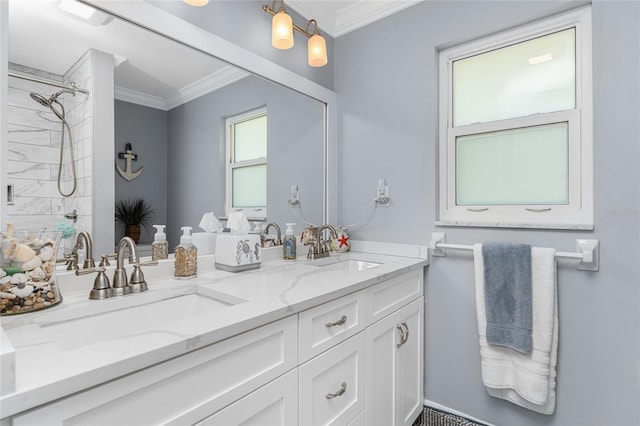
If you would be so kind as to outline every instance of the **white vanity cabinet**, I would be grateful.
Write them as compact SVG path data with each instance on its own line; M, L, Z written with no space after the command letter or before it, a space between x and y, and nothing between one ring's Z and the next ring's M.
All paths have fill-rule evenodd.
M161 363L13 417L13 426L28 425L107 425L194 424L289 371L297 367L297 316L294 315L238 335L231 338Z
M366 333L367 408L367 426L405 425L411 425L422 409L423 369L423 298L421 297L368 327Z
M423 406L423 271L419 269L402 274L287 317L105 383L13 416L10 423L14 426L51 424L86 425L137 425L158 424L210 426L242 424L247 425L301 425L390 426L411 425Z
M226 426L230 425L257 426L282 426L295 425L298 421L298 370L294 369L283 376L255 391L197 424L196 426Z

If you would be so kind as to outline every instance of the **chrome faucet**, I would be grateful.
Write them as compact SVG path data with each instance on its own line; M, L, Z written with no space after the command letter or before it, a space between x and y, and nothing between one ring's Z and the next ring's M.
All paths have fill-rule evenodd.
M323 240L323 234L325 230L329 230L332 238L338 238L336 230L332 225L326 224L319 228L313 227L307 228L306 231L310 233L309 237L304 244L310 246L307 256L308 259L315 259L328 257L330 252L328 245L331 240Z
M265 238L261 238L262 246L263 247L265 247L266 243L267 242L271 242L273 246L278 246L282 245L281 233L281 229L277 223L273 222L266 225L263 232ZM275 240L272 238L266 238L266 235L268 235L269 230L271 227L275 227L277 234L277 236Z
M73 253L77 262L78 258L78 250L85 248L85 259L82 268L86 269L95 267L95 264L92 253L92 241L90 236L88 232L83 231L78 234L75 245L73 249ZM77 270L77 263L76 267Z
M140 263L136 248L135 242L129 237L123 237L119 242L116 255L116 267L114 274L112 289L113 295L118 296L138 292L149 290L140 267L145 266L158 265L157 261ZM126 272L124 265L124 249L128 246L129 250L129 262L134 265L134 270L131 275L130 283L128 282Z

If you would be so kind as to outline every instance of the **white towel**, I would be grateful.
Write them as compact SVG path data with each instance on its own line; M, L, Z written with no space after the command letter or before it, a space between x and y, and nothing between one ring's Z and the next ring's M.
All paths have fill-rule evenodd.
M481 244L474 244L474 257L476 304L481 360L481 370L483 382L491 396L504 399L531 410L545 414L553 414L555 407L555 387L558 335L558 320L555 253L555 249L532 247L532 302L533 306L532 341L533 350L529 353L524 354L506 347L488 345L486 338L486 316L484 296L484 271Z

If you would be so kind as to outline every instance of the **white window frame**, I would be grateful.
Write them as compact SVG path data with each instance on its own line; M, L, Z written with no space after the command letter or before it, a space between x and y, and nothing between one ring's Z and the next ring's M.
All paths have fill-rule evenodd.
M439 217L435 225L571 229L593 229L593 164L591 22L591 6L586 6L533 23L444 50L439 53ZM524 117L453 127L452 82L452 66L454 61L564 30L575 27L576 45L576 109L557 112L535 114ZM567 205L456 205L456 137L467 135L551 124L567 121L569 130L569 201Z
M267 157L262 157L255 159L235 162L233 157L235 140L234 135L234 125L241 122L261 117L262 116L268 116L266 106L246 112L225 118L226 138L226 174L225 205L225 212L227 216L232 212L244 212L246 216L249 220L265 220L267 216L267 206L258 206L239 208L233 208L233 169L258 165L267 165Z

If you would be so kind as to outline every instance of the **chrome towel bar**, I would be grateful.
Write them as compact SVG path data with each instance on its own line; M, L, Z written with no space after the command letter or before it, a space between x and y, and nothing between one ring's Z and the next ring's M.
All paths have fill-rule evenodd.
M576 239L576 252L556 252L556 258L566 258L578 260L577 269L588 271L599 271L599 240ZM431 240L429 246L429 250L432 256L441 257L446 255L445 249L463 250L472 251L474 246L470 245L445 243L445 233L435 232L431 234Z

